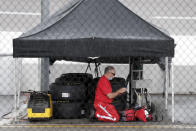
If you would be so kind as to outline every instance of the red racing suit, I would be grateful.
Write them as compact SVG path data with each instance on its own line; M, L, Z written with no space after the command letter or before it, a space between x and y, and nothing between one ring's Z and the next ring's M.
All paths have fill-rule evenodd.
M118 113L115 108L111 103L112 103L113 99L109 99L107 96L107 94L112 93L112 88L110 83L108 79L104 76L103 76L99 79L95 93L94 107L96 111L95 116L98 120L108 122L118 122L120 118Z

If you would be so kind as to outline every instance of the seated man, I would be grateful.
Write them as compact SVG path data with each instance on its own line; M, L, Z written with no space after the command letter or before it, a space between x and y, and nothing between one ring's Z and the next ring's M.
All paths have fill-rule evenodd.
M110 66L109 66L105 68L104 75L99 79L95 93L94 107L96 111L95 116L98 120L103 121L114 122L118 122L120 118L118 113L115 108L111 103L112 103L113 99L114 98L119 95L125 92L126 92L126 88L121 88L115 92L112 92L112 88L110 82L108 81L113 79L115 75L115 71L114 67Z

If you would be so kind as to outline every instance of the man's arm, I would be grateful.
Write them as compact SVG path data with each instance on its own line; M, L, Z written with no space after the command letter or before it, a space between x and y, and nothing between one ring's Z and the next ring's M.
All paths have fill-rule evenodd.
M125 92L126 92L127 89L126 88L122 88L120 89L115 92L114 92L107 94L107 97L110 99L112 99L121 94Z

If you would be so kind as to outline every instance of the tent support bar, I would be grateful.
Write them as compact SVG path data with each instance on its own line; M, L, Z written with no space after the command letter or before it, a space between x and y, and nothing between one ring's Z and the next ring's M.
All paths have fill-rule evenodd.
M14 114L15 112L14 117L14 122L18 121L17 120L16 114L17 108L17 79L16 81L17 75L16 71L17 69L17 58L13 61L15 62L14 65L15 63L14 76L15 74L14 79L15 86L14 99Z
M40 82L41 86L41 91L47 91L49 86L49 58L41 58L41 84Z
M18 89L17 96L18 94L17 101L17 108L19 108L20 100L21 87L22 75L22 58L18 58L18 66L19 64L18 71L18 76L19 74L18 79Z
M174 98L174 88L173 79L174 81L173 76L173 64L171 61L171 65L170 69L171 67L170 71L170 75L171 73L170 78L170 83L172 91L172 123L176 122L175 121L175 113L174 115L175 111L175 108L174 103L175 105L174 101L175 103Z
M14 121L16 124L17 118L17 110L19 109L20 99L21 86L22 72L22 58L15 58L14 61L15 62L14 65L14 83L15 87L14 98Z
M50 13L49 8L50 2L49 1L51 0L41 0L41 22L42 22L48 17Z
M133 66L133 58L129 57L129 72L128 76L129 84L129 97L128 95L129 99L129 105L133 104L132 103L132 86L131 82L133 77L132 75L132 72L133 68L132 70Z
M168 57L166 57L165 60L165 108L167 111L168 107Z
M12 56L11 57L14 55L11 53L2 53L1 55L0 53L0 57Z
M41 64L40 74L42 76L38 78L40 78L40 85L41 91L46 91L48 90L49 82L49 58L41 58L41 63L38 64ZM43 22L49 15L49 4L50 4L49 0L41 0L41 21ZM39 67L38 68L39 70Z

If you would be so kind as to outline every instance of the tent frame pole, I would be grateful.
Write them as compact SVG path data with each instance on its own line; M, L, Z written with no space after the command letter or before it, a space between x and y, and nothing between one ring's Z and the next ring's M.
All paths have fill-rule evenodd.
M19 69L18 76L19 74L18 79L18 89L17 96L18 94L17 101L17 108L19 108L20 101L21 89L22 73L22 58L18 58Z
M174 96L175 98L174 93L174 82L173 84L174 80L173 77L174 79L173 66L173 62L171 62L170 71L170 84L172 91L172 123L176 122L175 121L175 99Z
M18 122L17 121L17 110L19 109L20 99L21 88L22 72L22 58L15 58L14 61L14 86L15 84L14 88L15 86L14 95L14 123Z
M133 75L132 77L133 63L133 58L129 57L129 105L133 104L132 103L132 86L131 81L132 83L132 79Z
M165 110L169 109L168 108L168 57L165 57Z
M49 58L41 58L41 60L38 60L38 70L39 70L40 74L38 72L38 77L40 80L40 84L39 82L40 88L40 90L43 91L47 91L49 86ZM49 10L50 4L49 0L41 0L41 22L42 22L49 16L50 12ZM41 64L41 67L39 67L40 66Z
M17 119L16 115L17 107L17 79L16 81L17 75L17 71L16 73L17 67L17 59L19 58L15 58L14 61L14 68L15 66L14 72L14 76L15 74L14 79L15 86L14 97L14 123L16 123Z

